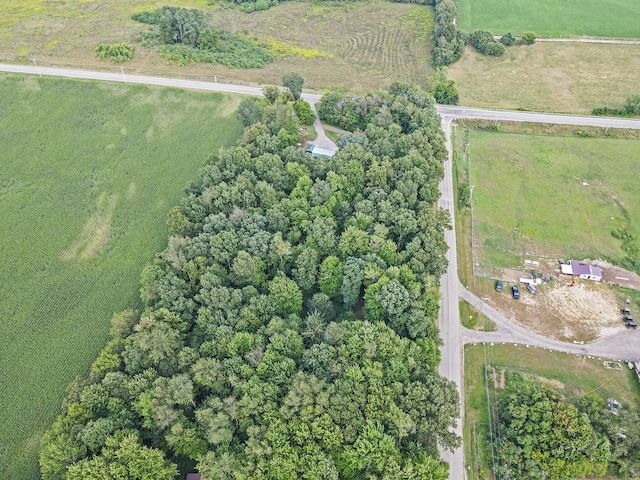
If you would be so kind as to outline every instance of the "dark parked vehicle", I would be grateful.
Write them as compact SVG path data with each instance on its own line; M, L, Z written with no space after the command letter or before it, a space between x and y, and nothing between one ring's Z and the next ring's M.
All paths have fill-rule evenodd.
M519 290L517 286L513 285L512 288L513 298L515 299L519 299L520 297L520 295Z
M620 310L623 315L629 315L630 313L630 309L628 308L624 308Z
M637 327L637 323L635 322L630 322L627 324L627 328L631 328L630 327L635 329Z
M634 318L630 315L628 315L624 317L624 321L627 322L634 322Z
M499 292L502 290L503 286L503 282L501 281L497 281L495 288L496 291Z

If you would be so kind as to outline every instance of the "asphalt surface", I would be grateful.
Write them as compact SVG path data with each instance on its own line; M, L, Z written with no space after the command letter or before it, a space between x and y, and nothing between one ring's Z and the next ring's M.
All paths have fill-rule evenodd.
M445 231L445 239L449 248L446 254L448 265L446 273L441 277L441 293L439 319L439 327L443 344L441 348L441 362L439 366L439 373L449 380L455 383L462 397L462 355L461 326L457 292L458 286L456 244L456 233L454 228ZM437 206L448 211L453 225L455 225L454 214L454 192L453 192L451 127L452 117L442 116L442 129L445 135L445 141L448 153L445 163L445 174L440 186L441 195ZM449 464L449 479L465 479L463 447L461 447L452 452L444 450L439 451L443 460ZM460 418L455 432L462 438L462 427L463 403L461 400L460 409Z
M444 232L449 249L447 253L448 268L441 280L441 304L439 324L444 345L441 351L442 360L439 369L440 373L453 382L462 390L463 344L476 342L513 343L552 349L569 353L609 358L634 358L638 353L636 335L629 335L625 332L588 345L576 345L549 339L533 333L517 325L470 292L459 283L457 272L456 241L455 229ZM445 162L445 175L441 185L441 197L437 205L449 211L453 225L454 201L452 170L451 123L456 118L479 119L506 121L640 129L640 120L605 117L551 114L532 112L493 110L467 107L438 105L437 110L442 117L442 127L445 134L449 158ZM258 96L263 96L261 88L247 86L159 77L102 72L19 65L0 64L0 72L6 72L151 85ZM458 304L459 297L465 299L489 317L498 327L497 332L475 332L461 327ZM450 464L449 479L458 480L467 478L462 447L452 452L442 451L443 459ZM324 134L321 122L314 125L318 133L318 145L335 146ZM314 107L322 96L317 94L303 93L302 97ZM462 435L461 420L455 431Z

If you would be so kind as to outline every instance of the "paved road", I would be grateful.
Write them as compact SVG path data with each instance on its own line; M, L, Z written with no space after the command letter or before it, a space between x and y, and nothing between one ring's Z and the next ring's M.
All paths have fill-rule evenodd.
M515 324L460 285L457 276L457 267L455 230L444 232L449 249L447 256L449 263L448 269L442 280L441 292L442 296L439 323L444 344L442 351L441 373L460 387L462 380L462 346L464 342L491 341L531 344L572 353L614 358L625 357L634 358L628 335L626 343L622 342L622 336L611 337L589 345L572 345L538 336ZM452 220L454 199L452 179L452 151L450 137L452 120L456 118L485 119L500 121L509 121L640 129L640 120L572 115L558 115L530 112L490 110L465 107L437 106L438 113L442 116L442 124L447 142L449 157L445 163L445 175L441 187L439 206L450 211ZM262 96L262 88L177 79L124 74L17 65L0 65L0 71L131 83L232 93L256 96ZM498 326L498 332L475 332L461 329L458 306L459 295L487 314ZM443 452L443 456L450 465L450 479L461 480L466 477L462 448L452 452ZM302 98L314 105L322 96L304 93ZM317 132L326 138L320 124ZM461 435L461 426L458 424L457 432Z
M461 324L459 316L458 295L457 257L456 252L456 234L455 229L445 231L445 239L449 247L446 256L448 263L447 272L441 277L441 295L439 319L439 327L443 343L441 350L441 362L439 368L440 374L456 384L462 396L462 357ZM442 116L442 128L445 135L448 157L445 163L445 174L440 186L441 195L437 206L448 211L454 224L454 200L452 173L451 117ZM453 452L440 450L441 456L449 465L449 479L465 479L464 458L462 446ZM455 431L462 438L462 423L463 403L461 400L461 417Z
M618 128L640 129L640 119L619 118L611 117L602 117L578 115L556 114L502 110L493 110L469 107L440 105L436 108L441 116L448 116L457 118L520 122L526 122L552 124L557 124Z

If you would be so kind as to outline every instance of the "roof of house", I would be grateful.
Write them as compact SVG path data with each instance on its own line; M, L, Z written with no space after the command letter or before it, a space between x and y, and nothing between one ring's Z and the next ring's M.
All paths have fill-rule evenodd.
M318 145L314 145L312 150L311 152L313 156L325 156L329 158L333 157L337 151L337 149L336 148L326 147Z
M575 260L571 260L570 263L573 275L587 275L591 276L602 277L603 275L602 271L599 267L590 265L583 264Z
M197 473L191 473L187 474L186 480L201 480L201 474Z

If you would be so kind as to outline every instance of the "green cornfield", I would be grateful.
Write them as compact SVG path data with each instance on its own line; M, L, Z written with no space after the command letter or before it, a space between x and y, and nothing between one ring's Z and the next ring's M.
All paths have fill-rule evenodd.
M198 169L222 146L234 144L242 129L234 113L241 98L234 96L127 85L8 75L0 75L0 278L0 417L4 421L0 433L0 479L39 479L37 460L41 436L60 411L67 385L78 375L86 375L92 362L105 343L112 313L140 306L138 294L140 271L164 246L167 236L165 222L168 211L180 200L185 184L196 177Z

